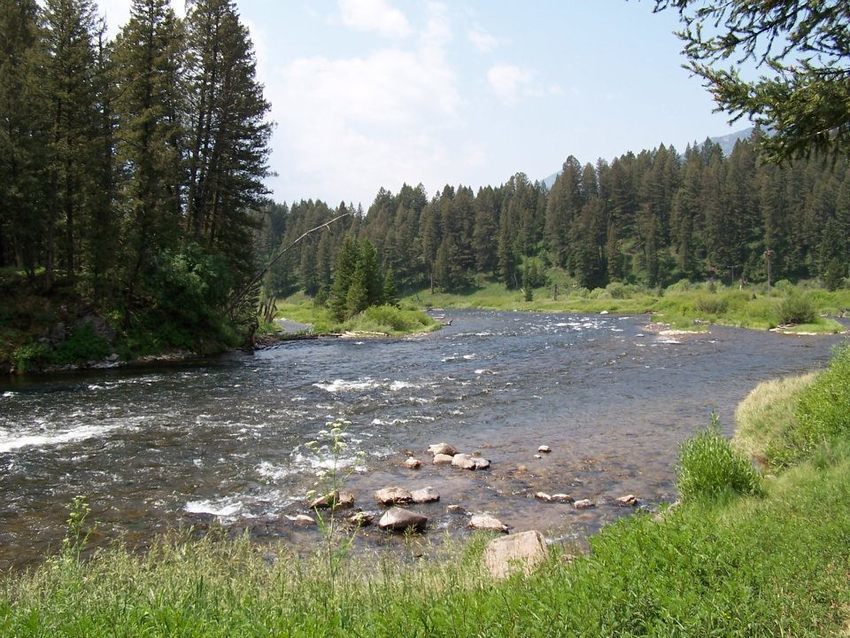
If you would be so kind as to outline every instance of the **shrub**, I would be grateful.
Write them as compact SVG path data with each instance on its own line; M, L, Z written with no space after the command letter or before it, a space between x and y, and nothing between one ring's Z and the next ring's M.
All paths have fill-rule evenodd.
M97 334L91 323L84 323L73 330L70 336L60 344L51 356L51 360L55 363L76 363L102 359L111 353L112 349L105 339Z
M706 314L721 315L728 309L728 299L715 295L704 295L697 298L694 305L696 311Z
M733 449L730 442L720 433L716 415L712 415L712 425L684 443L681 450L679 465L677 469L677 485L681 498L684 502L709 498L715 498L726 494L747 495L756 495L762 492L760 476L747 459Z
M815 307L810 298L806 295L792 293L780 301L778 308L779 320L779 324L792 325L814 323L817 319L817 315Z
M30 342L17 347L12 354L12 362L16 373L23 374L32 370L38 368L46 362L50 353L49 347L44 344L37 342Z

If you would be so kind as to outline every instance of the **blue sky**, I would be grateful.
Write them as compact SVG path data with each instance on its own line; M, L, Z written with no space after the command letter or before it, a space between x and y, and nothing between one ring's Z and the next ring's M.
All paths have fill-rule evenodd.
M271 164L277 175L267 182L277 202L319 198L334 206L341 201L370 204L380 186L396 192L403 183L422 183L431 195L445 184L498 185L518 171L539 180L557 171L570 153L584 163L666 143L683 150L688 142L746 127L746 122L730 128L723 114L713 113L713 100L698 80L681 67L680 41L672 34L678 25L676 13L652 14L653 2L617 0L451 1L377 0L238 0L239 11L251 30L259 62L258 71L276 123ZM125 22L131 0L100 0L112 27ZM175 1L175 9L182 13L182 0Z

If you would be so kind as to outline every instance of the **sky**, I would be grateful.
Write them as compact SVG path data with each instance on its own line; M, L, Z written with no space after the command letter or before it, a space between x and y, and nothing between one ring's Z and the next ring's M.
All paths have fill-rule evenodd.
M266 183L278 203L318 198L333 206L343 201L369 206L381 186L396 193L403 184L423 184L430 196L447 184L477 187L504 183L514 173L523 172L533 181L556 173L570 154L584 164L666 144L683 151L687 143L745 128L747 123L728 126L726 115L713 112L714 103L701 82L682 67L681 44L674 34L679 22L675 12L652 13L652 0L445 0L236 0L240 15L250 29L258 61L258 77L272 106L270 118L275 122L270 163L275 174ZM100 0L99 4L113 33L128 19L130 0ZM171 0L179 16L184 14L183 0Z

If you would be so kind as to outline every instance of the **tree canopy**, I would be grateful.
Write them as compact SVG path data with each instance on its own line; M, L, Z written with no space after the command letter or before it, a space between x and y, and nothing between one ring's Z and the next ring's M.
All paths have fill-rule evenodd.
M768 158L777 161L809 156L812 152L847 155L850 151L850 4L845 0L711 0L656 0L656 10L673 9L679 12L684 27L678 34L684 43L683 52L688 60L686 67L704 80L720 109L730 114L734 122L745 116L770 134L762 138L761 145ZM763 73L755 80L746 80L737 66L746 62L753 63Z

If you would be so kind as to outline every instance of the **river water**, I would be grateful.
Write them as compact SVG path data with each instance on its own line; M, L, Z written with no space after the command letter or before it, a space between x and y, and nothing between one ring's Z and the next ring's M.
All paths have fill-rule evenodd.
M96 544L119 538L141 547L155 533L188 523L203 528L214 521L236 532L246 530L258 538L277 538L307 550L319 539L316 531L297 527L285 517L308 511L303 500L322 470L336 466L360 507L376 511L372 491L390 485L417 488L432 485L442 496L440 503L414 507L431 517L429 536L465 533L466 514L446 511L446 505L460 504L469 512L490 512L518 531L537 527L554 538L577 538L626 513L612 499L632 492L649 508L675 499L674 470L679 444L718 413L727 433L732 431L734 407L760 380L823 366L840 337L797 337L716 327L702 335L664 336L646 330L647 317L461 311L449 313L453 323L436 333L399 340L320 340L290 342L252 354L232 354L206 362L160 368L120 369L3 382L0 394L0 567L26 565L57 549L64 534L65 507L78 493L88 497L97 526ZM491 470L473 472L431 464L426 447L441 440L492 460ZM535 491L562 492L597 502L597 508L582 511L532 498ZM328 443L327 422L345 418L345 450L333 454ZM372 548L393 544L389 538L373 529L360 535L359 545ZM401 467L408 450L426 462L420 471ZM553 449L541 459L533 458L542 443Z

